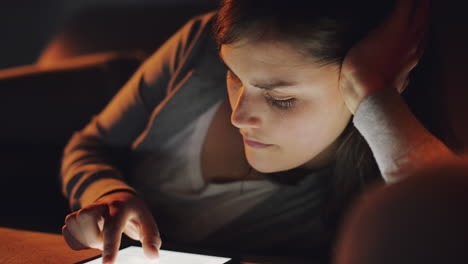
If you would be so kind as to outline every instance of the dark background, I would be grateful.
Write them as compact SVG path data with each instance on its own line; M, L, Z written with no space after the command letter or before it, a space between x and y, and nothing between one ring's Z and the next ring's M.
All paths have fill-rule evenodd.
M172 34L193 16L216 9L219 3L215 0L25 0L0 1L0 226L60 233L69 206L61 193L59 178L59 166L63 148L73 132L82 128L92 116L98 113L131 75L139 64ZM92 54L102 54L97 56L88 56L86 60L75 59Z
M1 0L0 8L0 226L59 233L68 209L67 203L61 194L58 174L62 150L71 134L85 125L94 114L98 113L128 78L145 57L152 52L190 17L217 8L217 0L26 0L6 1ZM468 35L465 6L461 1L433 1L434 37L432 43L434 55L430 62L431 70L425 77L425 85L417 91L410 92L412 98L427 108L432 108L430 118L444 122L451 137L449 144L459 151L466 150L468 145L468 93L467 89ZM96 53L106 56L91 56L86 62L75 58ZM118 53L108 54L110 50Z
M23 65L33 63L37 60L43 50L52 39L59 33L72 21L78 16L96 9L139 9L152 8L160 10L162 14L167 14L167 8L171 9L175 8L185 10L185 13L189 12L194 13L198 9L192 10L195 7L207 7L213 9L217 8L218 0L43 0L39 1L29 0L0 0L0 68ZM175 19L178 17L185 17L171 11L170 15ZM156 35L159 28L154 28ZM159 15L156 12L153 17ZM139 19L136 16L132 19Z

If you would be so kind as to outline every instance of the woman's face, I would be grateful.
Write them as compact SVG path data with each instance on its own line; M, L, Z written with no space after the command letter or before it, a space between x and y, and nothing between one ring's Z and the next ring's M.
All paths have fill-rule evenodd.
M227 45L222 45L220 55L229 69L227 76L228 95L232 110L231 121L243 136L246 157L250 165L258 171L265 173L284 171L299 167L307 169L316 169L327 165L333 160L338 144L338 138L349 122L351 114L344 103L338 87L339 79L339 65L335 63L324 66L320 66L314 63L299 52L291 45L285 42L269 41L250 41L246 40ZM252 144L249 140L264 144Z

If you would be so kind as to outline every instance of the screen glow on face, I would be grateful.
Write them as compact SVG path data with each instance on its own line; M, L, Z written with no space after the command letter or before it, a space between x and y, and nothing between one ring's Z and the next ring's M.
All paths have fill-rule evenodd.
M182 264L180 263L189 264L223 264L232 259L228 258L212 256L195 254L163 250L159 250L160 258L158 261L154 261L150 260L144 255L143 248L139 247L132 246L123 249L119 251L116 259L115 264L156 264L154 263L163 264ZM101 257L85 263L86 264L102 264L102 257Z

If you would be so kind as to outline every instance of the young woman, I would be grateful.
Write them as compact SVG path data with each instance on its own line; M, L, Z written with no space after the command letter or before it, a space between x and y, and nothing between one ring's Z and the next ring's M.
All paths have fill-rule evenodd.
M157 257L162 235L164 240L245 251L307 254L311 256L327 255L341 214L351 200L371 181L381 179L392 182L408 176L424 165L453 155L447 147L427 131L413 115L399 94L408 86L408 75L422 56L429 17L428 0L414 1L278 1L224 0L219 11L194 18L147 60L104 110L81 131L74 135L65 149L61 172L64 192L75 212L67 216L62 234L73 249L94 248L102 249L105 262L113 263L123 233L141 242L147 257Z

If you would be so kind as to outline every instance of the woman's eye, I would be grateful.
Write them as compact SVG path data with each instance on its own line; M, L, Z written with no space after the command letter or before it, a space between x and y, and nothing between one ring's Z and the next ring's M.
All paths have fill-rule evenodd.
M268 103L274 107L281 109L288 109L293 107L296 101L296 99L295 98L281 99L277 99L267 93L266 92L264 96ZM232 71L228 70L227 72L227 76L228 80L233 82L238 85L242 85L241 81Z
M273 106L282 109L288 109L293 107L296 101L296 99L295 98L283 99L276 99L270 95L266 93L265 96L266 100Z

